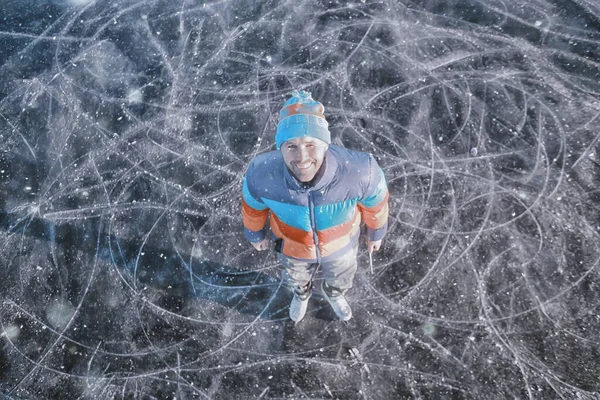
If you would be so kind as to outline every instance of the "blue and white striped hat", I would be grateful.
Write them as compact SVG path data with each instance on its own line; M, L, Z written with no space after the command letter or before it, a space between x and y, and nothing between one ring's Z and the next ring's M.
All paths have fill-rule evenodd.
M328 129L328 123L324 116L324 106L313 99L310 92L294 90L291 94L292 97L286 101L280 112L279 121L275 138L277 150L286 141L294 138L310 136L321 140L328 144L331 143L331 135Z

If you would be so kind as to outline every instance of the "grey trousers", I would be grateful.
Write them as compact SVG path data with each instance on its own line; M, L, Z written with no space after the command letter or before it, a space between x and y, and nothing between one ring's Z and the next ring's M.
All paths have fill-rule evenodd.
M352 287L354 278L357 268L357 253L358 247L356 246L338 259L320 263L324 279L327 285L337 291L343 293ZM278 260L284 268L282 274L287 283L296 293L300 293L306 290L305 288L310 284L314 276L315 271L319 264L306 262L289 258L278 252Z

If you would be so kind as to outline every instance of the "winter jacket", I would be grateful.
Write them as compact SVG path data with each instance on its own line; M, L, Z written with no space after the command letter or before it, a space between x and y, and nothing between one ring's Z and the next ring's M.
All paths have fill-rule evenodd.
M252 161L244 177L242 192L242 212L245 235L250 242L259 242L265 239L269 228L275 237L282 239L281 253L286 256L312 262L320 262L338 258L358 243L361 219L366 223L368 240L374 241L382 239L387 232L388 206L389 194L383 172L373 157L369 154L330 145L326 153L322 171L312 187L306 188L290 173L279 150L260 155Z

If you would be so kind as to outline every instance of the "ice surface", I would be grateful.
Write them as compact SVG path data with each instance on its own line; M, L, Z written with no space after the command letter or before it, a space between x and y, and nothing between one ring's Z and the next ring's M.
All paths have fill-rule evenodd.
M600 191L600 5L590 0L271 1L105 0L4 1L0 3L0 283L0 395L9 399L156 399L303 398L378 399L412 398L503 399L598 399L600 368ZM359 255L360 269L349 297L355 317L347 323L338 322L319 292L312 297L306 319L296 326L287 317L290 294L282 287L274 252L256 253L243 237L240 210L241 177L255 155L273 149L278 111L292 89L307 90L324 103L335 143L373 153L385 170L391 193L390 231L381 251L373 254L373 276L364 244Z

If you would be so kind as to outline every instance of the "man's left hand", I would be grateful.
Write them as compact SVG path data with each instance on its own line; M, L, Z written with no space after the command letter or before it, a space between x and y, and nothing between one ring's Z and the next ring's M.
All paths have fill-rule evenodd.
M381 246L382 240L374 241L367 240L367 245L369 253L371 253L379 250Z

